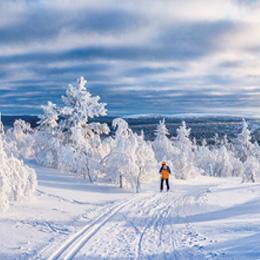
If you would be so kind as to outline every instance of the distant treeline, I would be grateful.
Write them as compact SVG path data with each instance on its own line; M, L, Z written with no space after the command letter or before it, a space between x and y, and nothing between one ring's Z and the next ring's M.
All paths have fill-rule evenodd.
M225 134L230 140L237 136L241 129L242 118L236 117L204 117L182 118L177 117L177 118L170 117L166 119L166 124L169 130L170 136L176 136L176 130L180 125L183 120L185 120L188 126L192 129L191 134L192 138L195 137L200 144L203 138L207 139L209 143L214 143L214 137L216 133L222 138ZM147 140L153 140L155 136L154 133L157 125L162 118L163 117L150 117L128 118L126 117L125 119L133 130L138 133L144 132L145 138ZM3 114L2 119L5 128L10 128L13 124L16 119L21 119L26 121L30 123L33 128L36 127L39 120L37 116L29 116L25 115L21 116L4 116ZM248 123L252 130L253 138L259 142L260 142L260 120L256 119L247 119ZM96 119L91 121L106 123L111 127L112 120L116 117L109 116L104 117L100 117ZM115 132L111 129L112 131L111 133Z

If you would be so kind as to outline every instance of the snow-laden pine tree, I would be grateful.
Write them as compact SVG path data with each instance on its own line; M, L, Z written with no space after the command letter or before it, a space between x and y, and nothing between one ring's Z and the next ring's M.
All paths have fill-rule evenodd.
M0 210L6 210L9 206L11 202L29 198L33 195L37 185L36 175L33 169L29 168L28 166L24 165L24 163L13 156L6 153L5 148L3 137L3 132L0 136L0 166L1 164L0 171Z
M240 162L245 162L249 156L254 156L253 152L254 150L254 144L252 143L252 139L251 132L248 127L248 123L243 119L241 132L237 137L234 143L235 155L242 161Z
M172 142L169 137L169 132L167 128L165 123L165 119L164 119L159 122L159 124L155 132L155 139L152 143L153 151L154 149L155 156L158 162L163 162L161 161L166 160L171 167L171 163L178 155L180 151L176 148L173 146Z
M186 123L183 121L181 125L177 130L177 135L174 139L173 137L174 145L180 152L177 159L174 164L173 166L175 170L177 178L186 179L197 176L200 174L200 169L196 167L195 156L195 152L194 152L196 149L190 138L191 129L187 127Z

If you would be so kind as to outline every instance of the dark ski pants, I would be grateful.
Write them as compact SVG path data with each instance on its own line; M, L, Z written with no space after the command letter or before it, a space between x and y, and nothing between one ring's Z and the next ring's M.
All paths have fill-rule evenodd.
M161 183L160 190L163 191L164 181L166 182L167 190L168 192L170 188L169 185L169 179L165 179L161 178Z

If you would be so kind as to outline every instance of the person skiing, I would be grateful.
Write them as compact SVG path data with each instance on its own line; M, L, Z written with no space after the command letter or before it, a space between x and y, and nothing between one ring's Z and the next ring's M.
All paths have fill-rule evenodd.
M167 190L168 192L170 188L169 183L169 176L171 173L171 171L169 167L165 161L164 162L163 160L162 165L159 172L161 175L161 182L160 189L161 193L163 191L164 181L166 182Z

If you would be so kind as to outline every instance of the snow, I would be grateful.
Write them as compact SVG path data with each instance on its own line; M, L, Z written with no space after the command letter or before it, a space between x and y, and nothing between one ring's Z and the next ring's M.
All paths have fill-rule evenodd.
M108 206L119 199L126 199L129 194L110 185L98 185L82 183L82 179L75 179L75 177L62 173L56 170L34 166L38 176L39 185L36 195L33 200L15 204L6 212L1 215L0 220L0 237L5 237L5 239L0 241L0 259L26 258L35 255L40 249L60 241L61 239L65 239L68 235L74 232L81 226L89 221L89 219L96 217L100 213L104 206Z
M260 219L260 183L260 146L253 142L247 122L243 120L241 133L232 142L225 137L216 136L213 144L208 144L205 139L200 146L195 139L191 140L191 130L184 121L177 130L177 136L170 136L164 119L160 121L156 131L156 139L152 142L146 141L143 132L139 135L133 132L124 119L116 117L112 124L116 131L107 137L110 130L108 124L90 123L89 119L107 114L106 103L101 103L99 96L92 96L86 87L87 82L82 76L75 86L69 85L60 107L50 102L43 108L38 127L34 129L27 123L21 120L15 121L14 128L5 133L0 119L0 207L0 238L0 259L185 259L260 259L259 229ZM171 192L159 192L160 177L158 170L165 159L173 172L170 182ZM36 173L39 184L37 188Z
M159 179L143 187L143 192L137 194L125 191L114 186L106 184L90 184L57 170L31 165L37 173L39 183L36 195L33 200L15 204L0 217L0 237L5 237L0 242L0 259L45 259L60 252L60 259L66 256L72 256L76 259L256 259L260 257L260 183L241 183L241 178L219 178L204 176L200 176L190 180L177 180L172 178L170 182L172 192L159 192Z

